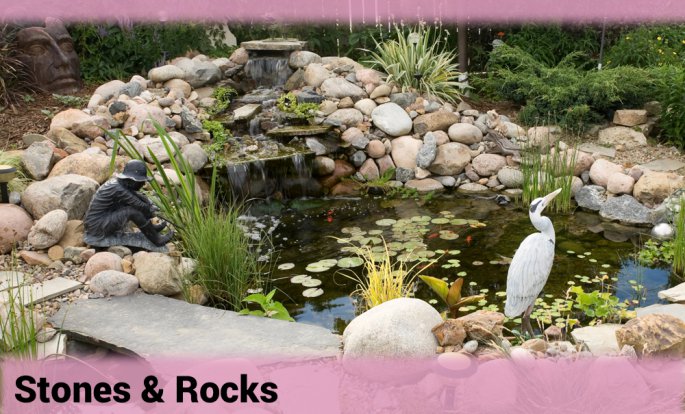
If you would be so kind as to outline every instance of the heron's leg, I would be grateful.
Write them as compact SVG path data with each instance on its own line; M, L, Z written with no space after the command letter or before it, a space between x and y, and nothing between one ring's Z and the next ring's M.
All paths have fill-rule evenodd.
M531 315L533 308L533 304L526 309L526 310L523 315L522 322L522 333L527 331L531 338L534 338L534 333L530 320L530 313Z

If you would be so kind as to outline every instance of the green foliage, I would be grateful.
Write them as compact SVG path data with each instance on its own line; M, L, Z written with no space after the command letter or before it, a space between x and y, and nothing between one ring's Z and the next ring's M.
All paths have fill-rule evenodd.
M685 199L681 198L679 206L680 208L679 212L675 220L675 225L676 235L673 244L673 252L674 256L673 265L673 270L681 275L685 274Z
M236 310L242 308L241 299L245 297L248 289L261 285L261 265L257 260L257 252L260 246L252 246L237 222L243 208L236 204L223 209L215 203L214 194L217 170L215 166L212 173L208 202L204 205L200 198L195 176L192 167L183 157L175 157L181 150L162 127L157 124L155 126L170 159L171 168L178 178L180 184L174 184L166 173L162 164L154 154L150 151L156 170L163 184L154 179L150 182L154 195L153 200L160 210L160 216L172 224L176 230L184 253L198 261L197 273L195 282L205 289L215 304ZM112 157L112 166L120 146L132 158L143 160L143 157L120 131L110 136L116 141Z
M237 91L231 87L218 87L212 92L212 97L216 100L214 104L207 110L208 114L213 115L217 115L222 113L226 111L229 107L232 98L238 95Z
M641 265L648 266L667 265L673 263L674 257L674 243L670 241L659 242L654 240L648 240L636 254L636 258Z
M627 65L644 68L671 65L682 65L685 57L685 25L642 25L636 28L630 29L622 33L614 45L608 50L606 62L608 66L614 67Z
M605 322L620 322L622 315L624 315L624 311L627 306L625 302L620 303L618 298L609 292L603 292L599 290L595 290L591 292L585 292L581 286L573 286L568 290L572 293L576 295L573 307L579 310L588 317L593 318L594 322L600 321Z
M571 188L577 151L574 147L566 151L560 151L556 143L548 155L542 155L538 148L529 148L521 152L522 157L521 170L523 177L523 187L522 202L525 207L529 207L533 200L551 193L561 187L561 193L556 196L548 208L552 211L565 213L571 211L572 205L571 201L572 195Z
M16 30L6 25L0 25L0 109L6 107L17 104L23 96L31 96L24 93L30 92L34 89L31 84L32 77L29 70L17 57L17 49L13 46Z
M196 50L202 53L211 54L216 51L211 40L207 35L205 26L196 24L134 24L128 27L83 23L70 26L69 31L74 41L74 46L79 56L83 76L86 81L94 82L116 79L127 79L136 74L143 74L166 59L180 56L191 50Z
M30 298L22 297L31 291L23 286L15 285L13 277L9 277L5 292L7 294L5 303L0 304L0 357L10 356L21 359L36 359L38 343L35 336L41 327L35 324L39 316ZM16 252L12 252L10 270L18 274ZM24 307L24 303L30 304Z
M401 87L403 91L412 90L427 94L448 102L456 102L460 100L461 92L465 85L457 81L459 75L458 66L454 63L456 55L447 49L440 36L442 34L433 28L420 25L408 34L399 27L395 26L395 38L376 42L376 51L369 51L370 56L369 63L388 74L387 82L395 82Z
M0 165L8 165L16 168L16 176L8 184L9 190L21 192L27 187L31 180L25 172L23 166L21 156L17 155L13 155L1 150L0 151Z
M224 149L226 144L228 143L228 139L231 135L230 131L226 130L221 122L217 121L203 120L202 122L203 128L211 134L213 142L205 147L207 151L214 154L218 154L222 153Z
M657 74L657 84L659 91L659 100L662 106L659 122L659 127L661 131L660 138L665 141L682 149L685 149L685 68L673 66L665 66L652 71Z
M280 302L272 300L276 290L274 289L266 295L262 294L263 293L252 294L243 299L243 302L254 303L260 306L261 310L251 310L246 308L241 310L238 314L245 315L251 315L268 317L274 319L290 321L294 322L294 320L289 314L286 308Z
M557 66L568 54L576 54L584 67L590 64L594 55L599 52L601 34L597 29L580 27L571 29L564 29L558 25L532 25L525 25L505 38L506 43L513 47L518 47L546 66Z
M74 108L82 108L88 103L88 99L86 98L76 96L66 95L53 94L52 97L62 105Z
M295 95L291 92L289 92L280 96L277 101L277 107L280 111L292 114L301 119L310 119L314 117L315 112L319 109L319 105L312 103L298 103Z
M483 295L478 295L463 297L461 293L464 279L460 277L450 285L444 280L429 276L422 275L418 277L429 286L448 307L449 317L454 318L458 317L458 311L460 307L485 299Z

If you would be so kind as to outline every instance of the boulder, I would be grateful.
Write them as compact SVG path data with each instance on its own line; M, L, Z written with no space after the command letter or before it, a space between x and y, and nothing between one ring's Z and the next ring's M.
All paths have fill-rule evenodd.
M237 49L230 55L229 60L236 64L237 65L245 65L249 59L249 55L246 49L245 49L241 47Z
M528 137L527 145L532 146L539 147L544 150L554 146L561 136L561 130L555 126L541 126L530 128L527 133L527 139Z
M322 61L321 56L315 53L308 51L295 51L290 54L289 61L289 66L294 69L302 68L307 66L313 63L321 63Z
M405 183L405 187L415 189L419 193L439 192L444 190L444 186L438 181L434 179L430 178L425 178L423 179L415 179L409 180Z
M181 275L173 258L167 255L160 253L138 252L133 256L134 260L134 265L136 270L135 275L144 291L149 294L172 295L180 293L182 285Z
M463 193L472 194L480 193L489 192L489 188L487 186L477 183L471 182L473 183L466 183L459 186L458 191Z
M614 124L628 127L632 127L647 123L648 120L647 111L643 109L637 110L634 109L630 110L623 109L625 110L616 110L614 114L613 121Z
M34 248L39 250L46 249L58 243L63 236L67 225L67 213L63 210L58 209L49 212L36 222L29 233L28 237L28 241Z
M619 348L628 345L632 346L640 357L670 357L681 358L685 357L685 322L675 316L663 314L650 314L638 317L629 321L615 332Z
M158 83L163 83L172 79L181 79L185 76L183 70L178 67L174 65L165 65L151 69L148 73L148 78L152 81Z
M355 74L357 81L365 85L370 84L379 85L382 81L383 74L373 69L367 68L356 70Z
M90 289L92 292L110 296L124 296L132 294L136 291L139 285L138 279L134 276L120 271L112 270L106 270L100 272L93 276L90 282Z
M336 78L329 78L324 80L321 85L321 93L325 96L331 98L336 98L341 99L346 97L350 97L354 100L358 100L366 97L366 92L358 86L342 78L334 77Z
M156 134L157 131L154 125L155 122L159 124L163 129L167 124L167 117L163 110L158 106L148 104L134 105L129 111L129 116L124 125L124 130L129 130L135 126L137 130L146 134Z
M503 325L505 317L502 313L483 310L478 311L468 314L457 319L462 322L468 339L477 341L484 343L492 340L499 341L502 336Z
M438 149L437 155L433 163L428 169L431 172L438 175L456 175L460 174L471 160L470 150L466 145L456 142L451 142L437 147ZM393 144L393 158L395 157L394 152L394 141Z
M81 139L65 128L60 127L51 129L47 134L47 137L53 141L57 147L64 150L69 154L85 151L90 146L82 139Z
M209 159L208 155L201 145L197 143L193 143L184 146L181 151L183 157L188 163L195 173L197 172L205 166Z
M193 88L197 88L209 84L215 83L223 77L220 69L210 61L193 60L185 58L174 59L174 65L180 68L184 71L183 79L190 84Z
M426 132L440 130L447 131L450 126L459 122L459 116L452 112L442 111L436 111L428 114L420 115L414 119L413 124L415 133L424 135Z
M609 197L600 209L600 216L608 220L620 221L622 224L635 225L640 225L651 224L652 220L652 210L641 204L630 195L623 195L619 197Z
M408 114L397 104L391 102L377 106L372 112L371 118L374 125L388 135L396 137L408 134L412 129L412 121Z
M120 80L112 80L101 85L94 91L93 95L100 95L105 102L112 98L118 97L121 89L125 86L124 82Z
M523 179L524 181L523 173L518 169L510 167L502 167L497 174L497 178L499 182L503 185L508 188L521 188L523 185Z
M51 177L43 181L35 182L28 186L22 195L22 201L24 206L34 218L39 219L52 210L61 209L66 211L70 220L83 218L89 206L91 200L99 186L97 182L90 178L73 174L68 174L60 176Z
M104 117L96 115L75 123L70 130L77 136L83 138L88 138L93 139L101 136L105 136L107 131L111 126L108 120Z
M633 196L642 203L648 206L654 206L662 202L677 189L685 187L685 177L679 175L671 172L660 172L648 171L641 176L634 186L633 191Z
M414 170L417 166L416 162L417 156L423 144L423 142L410 136L403 136L392 140L392 148L391 155L396 167L399 167Z
M465 123L456 123L449 127L448 131L448 135L451 141L463 144L469 145L481 142L483 138L483 134L479 128L471 124Z
M370 98L375 100L379 98L384 98L388 97L391 93L392 92L392 88L390 85L386 84L382 84L372 89L374 90L370 93ZM367 90L369 90L368 87Z
M321 156L316 156L313 162L312 167L315 175L319 176L323 176L328 175L333 173L335 169L335 161L329 157Z
M343 333L343 361L355 358L371 359L376 358L405 359L420 359L433 357L438 344L431 329L442 322L440 314L431 306L422 300L411 298L399 298L385 302L370 309L352 320Z
M610 176L616 173L623 173L623 167L610 161L603 159L597 159L592 165L590 169L590 177L593 183L600 186L606 188Z
M192 92L192 88L190 84L182 79L173 79L169 80L164 83L164 87L174 94L173 95L169 94L178 98L189 98Z
M437 138L430 132L424 136L423 144L418 152L416 162L418 167L427 168L431 165L435 158L437 154Z
M363 122L363 116L361 112L356 109L352 108L347 108L345 109L339 109L337 110L327 117L327 121L331 121L334 123L341 124L350 127L355 126Z
M58 244L65 249L72 247L80 247L85 246L84 239L83 241L84 233L84 228L82 220L68 220L65 229L64 233Z
M498 173L506 164L506 160L503 156L496 154L481 154L472 159L472 164L475 171L479 176L485 177L489 177Z
M316 88L321 87L324 81L335 76L332 72L325 68L322 64L318 63L312 63L305 68L304 75L304 80L307 86L310 86ZM338 97L341 98L346 95L343 95ZM325 92L324 95L328 95ZM358 89L361 91L361 88Z
M583 187L575 193L575 199L579 207L598 212L606 201L606 191L603 187L594 185L589 185Z
M599 132L598 143L607 146L613 146L622 145L627 150L635 149L636 148L646 146L647 142L645 135L641 132L635 131L634 129L623 126L617 126L604 129Z
M363 114L370 117L373 111L377 106L377 105L372 99L366 98L358 101L354 104L354 108L358 110Z
M46 178L50 171L54 163L55 159L54 151L55 145L51 142L46 140L32 143L26 150L22 152L22 163L29 176L35 180L42 180Z
M384 156L386 152L385 144L384 146L381 140L371 140L368 145L367 148L368 155L372 158L380 158Z
M607 184L607 192L614 194L632 194L635 182L634 178L628 175L621 173L613 173L609 178Z
M456 319L448 319L433 328L432 331L436 338L440 346L456 346L461 347L463 344L466 337L466 333L463 321Z
M0 204L0 217L3 217L0 221L0 254L6 254L10 252L16 243L22 242L26 240L33 225L33 221L30 215L21 207L11 204Z
M359 173L367 180L365 181L370 181L379 179L380 175L379 170L377 165L373 159L369 158L360 166Z
M123 270L121 257L111 252L98 252L88 259L84 270L84 274L80 279L81 282L85 282L92 279L97 274L103 271L112 270L122 272Z
M669 289L660 291L658 292L658 296L660 299L664 299L670 302L685 302L685 283L681 283Z
M81 110L72 108L58 113L52 118L49 129L52 130L58 128L64 128L69 130L73 128L75 124L80 122L87 121L91 116Z
M48 177L55 177L70 174L78 175L90 178L94 180L99 184L104 183L110 176L110 168L111 158L107 156L103 155L83 153L76 153L69 156L56 163Z

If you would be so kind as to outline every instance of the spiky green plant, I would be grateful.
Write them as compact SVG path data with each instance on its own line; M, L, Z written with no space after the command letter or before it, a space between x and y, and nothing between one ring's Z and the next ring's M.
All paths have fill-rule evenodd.
M36 325L37 313L31 300L25 296L31 294L31 289L25 289L23 285L15 283L14 277L9 276L4 286L0 286L0 296L4 296L4 303L0 303L0 357L7 355L22 359L36 359L38 345L36 335L40 327ZM10 268L10 273L17 273L16 252L12 252L12 264ZM24 303L29 303L25 307Z
M675 223L676 235L673 244L673 268L674 272L681 274L685 273L685 198L680 198L680 209L678 214L675 218Z
M36 88L31 86L31 76L30 72L22 62L17 57L17 51L13 43L17 30L7 25L0 25L0 108L14 105L18 103L21 96L27 92L32 92Z
M577 149L573 147L567 151L560 150L559 145L555 144L548 155L543 154L536 148L529 148L522 151L521 170L523 174L523 187L522 202L525 207L529 206L534 199L545 196L558 188L562 189L561 193L555 198L549 208L555 212L567 213L571 210L572 183Z
M455 63L455 54L447 50L444 44L440 39L441 34L432 28L419 25L410 33L405 35L404 31L397 25L395 29L396 39L391 39L381 42L374 40L376 44L376 51L367 51L370 56L368 63L388 74L387 83L393 82L399 85L403 91L413 90L453 103L460 100L461 92L467 85L457 81L459 74L458 67Z

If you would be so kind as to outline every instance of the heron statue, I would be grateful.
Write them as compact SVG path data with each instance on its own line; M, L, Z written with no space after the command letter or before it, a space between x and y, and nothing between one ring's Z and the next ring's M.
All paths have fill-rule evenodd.
M528 332L532 338L534 334L530 321L530 315L536 300L547 281L553 264L555 243L555 232L551 220L547 217L541 215L543 211L562 190L558 189L544 197L533 200L530 207L529 216L533 225L539 232L527 236L519 246L511 262L508 273L507 280L505 315L511 318L523 314L522 323L522 332Z

